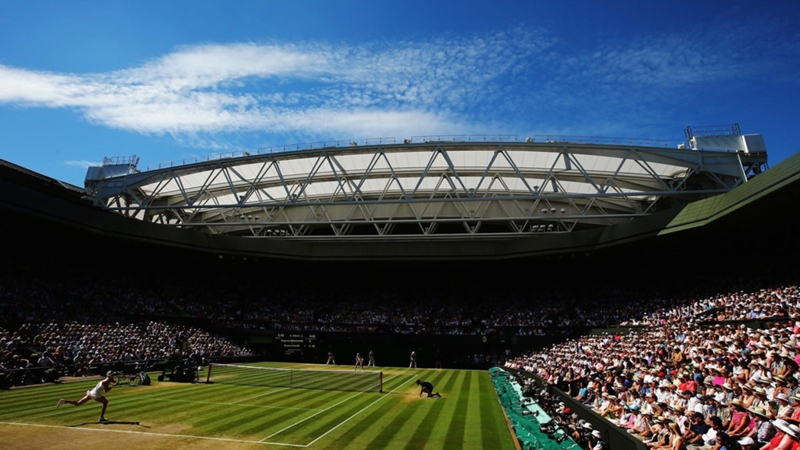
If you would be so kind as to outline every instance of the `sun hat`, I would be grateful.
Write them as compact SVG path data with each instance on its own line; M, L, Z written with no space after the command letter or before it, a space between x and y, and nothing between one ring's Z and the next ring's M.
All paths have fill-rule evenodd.
M783 432L788 434L792 434L792 436L794 432L789 428L789 423L784 420L780 419L777 419L772 422L774 426Z

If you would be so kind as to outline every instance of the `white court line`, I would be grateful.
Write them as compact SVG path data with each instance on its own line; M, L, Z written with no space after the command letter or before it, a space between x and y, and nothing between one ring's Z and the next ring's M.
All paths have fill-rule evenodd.
M104 432L128 434L135 434L147 436L174 437L229 442L269 445L297 447L305 447L305 445L297 444L274 442L269 442L249 440L243 440L228 438L223 438L176 434L122 430L105 429L95 428L86 428L68 427L52 425L36 424L17 422L0 422L0 425L26 426L33 427L55 428L65 430Z
M280 433L304 422L316 416L341 404L365 393L368 390L365 390L347 398L339 402L312 415L301 420L278 431L266 437L261 441L262 442ZM386 380L387 382L392 379L399 375L395 375Z
M351 419L372 406L387 397L383 396L366 406L346 419L329 430L306 445L308 447L312 445ZM417 377L415 375L411 375L409 379L394 389L387 393L387 395L392 393L399 389L410 381Z

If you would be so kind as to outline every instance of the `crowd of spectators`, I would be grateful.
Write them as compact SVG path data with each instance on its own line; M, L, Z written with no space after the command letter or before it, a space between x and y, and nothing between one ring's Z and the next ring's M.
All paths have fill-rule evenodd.
M504 365L533 373L550 383L558 386L613 423L644 440L653 448L669 448L678 442L709 449L727 445L776 448L782 440L784 445L800 446L800 389L798 385L800 356L800 291L795 284L775 288L736 292L695 300L688 304L670 308L629 323L637 326L623 333L582 336L540 351L509 358ZM764 329L751 328L746 325L755 320L767 325Z
M334 332L376 332L402 334L557 336L573 334L577 330L621 324L649 325L690 320L729 320L754 316L775 316L777 305L768 304L763 312L751 308L759 295L777 296L773 292L759 291L766 281L752 278L745 284L731 283L733 293L709 296L698 290L670 289L658 284L620 288L614 283L578 289L574 286L531 289L528 285L462 284L455 283L445 286L401 283L373 288L357 285L331 286L329 290L314 283L278 283L267 285L218 273L209 278L155 273L149 277L133 277L109 272L101 278L90 272L49 265L13 264L7 262L0 272L0 305L6 312L5 323L43 322L58 318L62 321L84 323L124 323L143 320L199 319L214 327Z
M52 381L62 375L75 376L97 375L99 366L115 362L167 360L172 358L190 355L198 355L202 357L249 356L252 352L231 343L224 339L197 328L154 322L131 324L25 323L15 333L0 327L0 368L2 380L0 386L8 386Z
M621 325L654 325L680 322L686 320L694 322L709 322L747 320L759 320L767 318L784 317L800 317L800 306L797 301L800 291L795 284L772 289L763 288L758 290L731 292L695 300L685 307L664 309L644 316L640 319L623 321Z

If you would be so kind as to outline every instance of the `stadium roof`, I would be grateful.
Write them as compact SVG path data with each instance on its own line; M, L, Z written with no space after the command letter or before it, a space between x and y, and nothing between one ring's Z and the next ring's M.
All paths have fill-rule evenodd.
M338 238L377 236L384 238L416 236L420 238L447 235L518 235L543 232L564 233L589 227L604 227L652 214L658 210L724 193L747 181L750 174L766 163L766 153L755 155L747 152L668 148L641 142L580 142L556 139L520 141L425 140L367 145L326 146L301 150L222 155L208 160L164 164L150 170L138 171L136 159L107 159L103 167L90 168L85 187L98 206L139 220L210 233L257 237Z

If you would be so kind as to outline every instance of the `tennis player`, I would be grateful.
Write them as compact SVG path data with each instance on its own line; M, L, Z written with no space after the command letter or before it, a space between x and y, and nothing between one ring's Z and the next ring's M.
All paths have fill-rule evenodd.
M59 400L56 406L59 407L66 403L77 406L79 406L87 402L92 399L97 401L103 404L99 421L100 422L109 422L104 416L107 408L108 402L103 394L111 390L113 386L117 385L119 383L114 378L112 371L108 371L105 378L99 382L97 384L92 390L87 391L85 396L81 399L77 401L62 399Z
M356 371L358 367L361 367L362 371L366 371L364 370L363 361L363 357L361 357L360 353L357 353L355 357L355 366L354 371Z
M425 381L421 380L417 380L416 384L417 383L421 388L419 396L421 397L423 393L426 393L428 398L440 398L442 397L438 392L434 393L433 391L433 387L432 383Z

